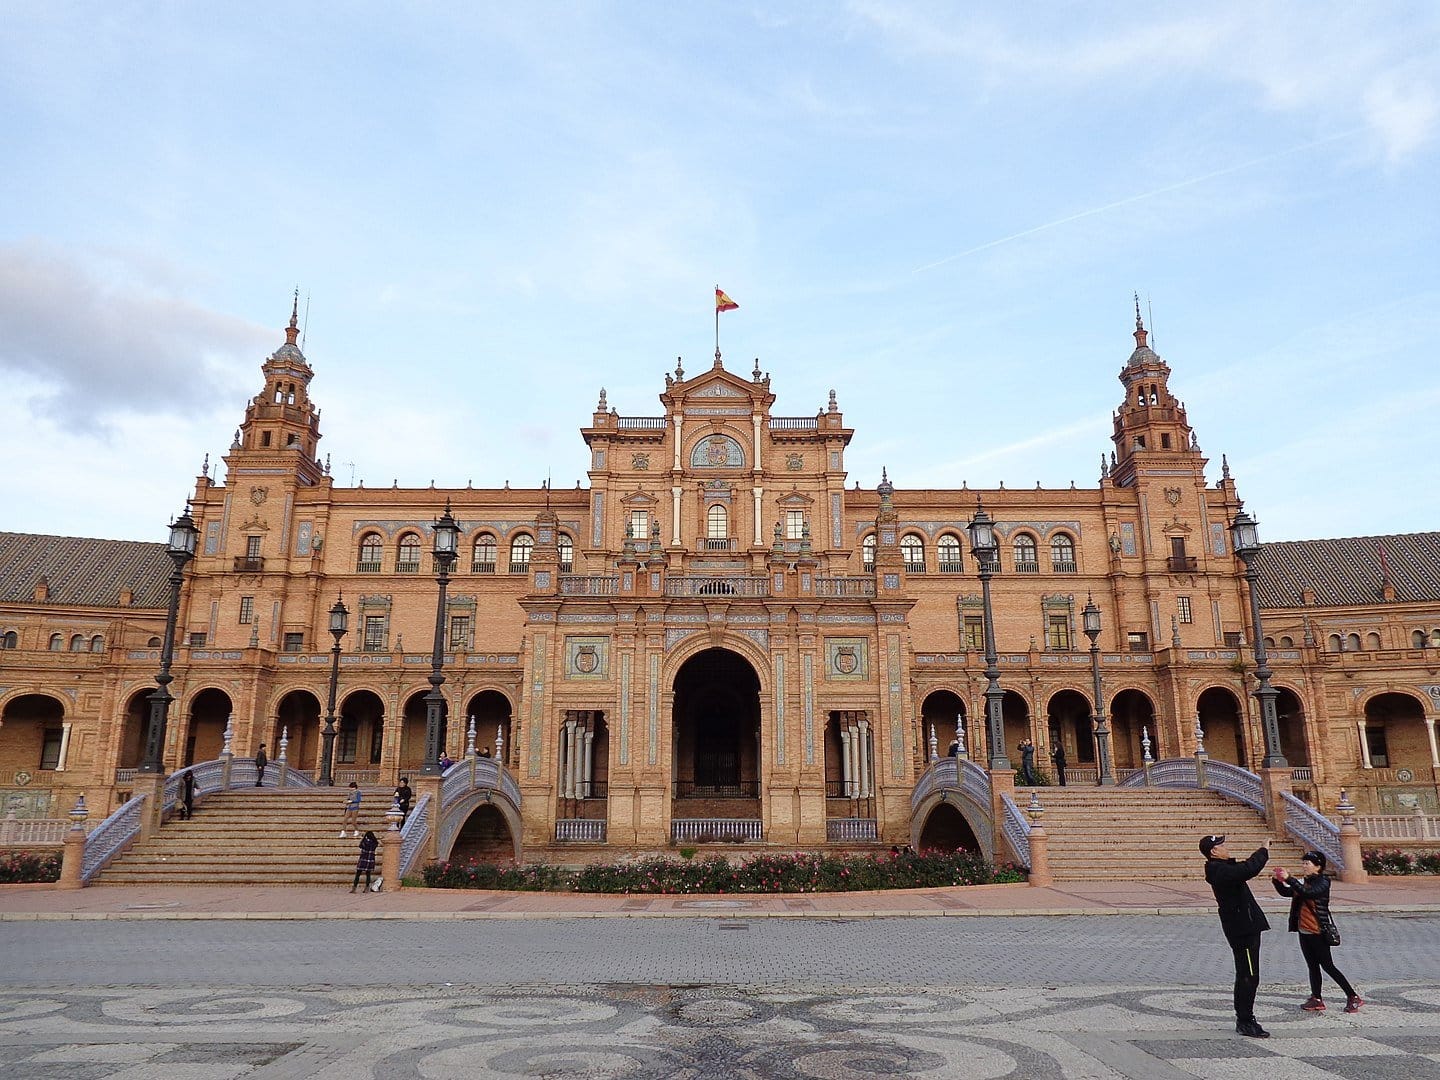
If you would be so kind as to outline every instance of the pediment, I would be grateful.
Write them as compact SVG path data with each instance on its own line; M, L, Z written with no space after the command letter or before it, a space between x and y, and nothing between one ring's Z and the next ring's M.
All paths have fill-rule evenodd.
M657 504L658 500L653 496L641 490L637 490L620 498L621 504L627 506L652 506Z
M734 399L751 397L748 393L740 389L721 378L715 378L687 392L687 398L703 397L712 398L727 398Z
M810 506L814 504L814 500L810 497L803 494L797 491L794 491L782 497L778 501L779 505L783 507L793 507Z

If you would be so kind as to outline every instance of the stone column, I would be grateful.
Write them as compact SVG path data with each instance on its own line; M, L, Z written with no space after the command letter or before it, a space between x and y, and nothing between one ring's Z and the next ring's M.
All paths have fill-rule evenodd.
M1363 769L1372 769L1373 765L1369 750L1367 734L1367 721L1361 717L1357 722L1362 764Z
M1437 719L1433 717L1426 717L1425 721L1433 768L1440 769L1440 750L1437 750L1437 736L1436 729Z
M873 766L872 755L872 744L868 721L860 720L857 727L858 742L860 750L859 775L859 794L862 799L869 799L873 793L871 783Z
M1048 836L1045 831L1041 819L1044 810L1039 802L1038 793L1032 793L1032 797L1026 812L1031 820L1029 839L1031 866L1028 882L1033 887L1049 887L1054 883L1048 864Z
M1340 880L1345 883L1358 884L1368 883L1368 874L1364 868L1361 838L1355 819L1355 807L1350 801L1346 792L1342 789L1340 801L1337 806L1337 811L1341 817L1340 838L1344 867L1340 875Z
M672 546L681 546L681 521L682 489L678 487L672 487ZM677 419L677 437L676 468L679 469L678 430L678 417Z
M583 735L584 743L584 749L581 776L581 789L578 797L585 798L590 796L592 791L594 767L593 754L594 730L586 730Z
M400 865L401 857L400 811L397 803L393 805L386 815L388 824L381 836L381 875L383 879L381 892L393 892L402 889ZM432 820L438 820L438 805L432 810ZM422 776L417 779L417 784L432 778ZM430 831L433 838L435 829Z
M763 526L762 519L763 512L762 508L763 494L763 487L757 486L752 489L754 504L754 545L761 546L763 542L762 531Z
M854 772L852 762L853 751L852 734L850 727L845 727L840 729L841 749L842 784L842 794L848 798L855 798L855 791L853 781Z

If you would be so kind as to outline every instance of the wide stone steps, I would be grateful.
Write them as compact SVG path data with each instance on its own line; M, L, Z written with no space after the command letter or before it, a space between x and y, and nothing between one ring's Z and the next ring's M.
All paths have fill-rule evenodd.
M1270 865L1298 865L1301 848L1280 829L1272 828L1257 811L1212 791L1056 787L1039 789L1051 871L1057 881L1167 879L1191 880L1203 874L1203 859L1197 847L1200 836L1217 832L1229 837L1228 849L1241 858L1249 854L1267 837L1273 840ZM1028 801L1028 791L1017 794L1017 803L1023 807Z
M197 802L193 819L171 821L146 840L135 845L98 875L102 884L332 885L349 886L359 852L359 838L339 835L348 788L338 787L318 790L245 789L215 794ZM380 833L388 827L385 815L391 804L393 789L364 789L358 830Z

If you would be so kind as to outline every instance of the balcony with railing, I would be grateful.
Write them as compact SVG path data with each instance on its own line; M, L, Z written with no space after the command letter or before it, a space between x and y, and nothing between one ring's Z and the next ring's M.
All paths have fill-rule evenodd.
M1014 570L1016 573L1029 574L1038 574L1040 567L1038 560L1021 559L1014 562Z
M563 574L558 578L561 595L592 596L618 595L620 579L618 575L571 575Z
M819 426L818 417L770 417L767 425L771 431L817 431Z
M1077 563L1073 560L1052 560L1052 572L1058 574L1073 574L1078 572Z
M379 574L382 570L382 562L378 560L368 560L362 559L357 561L356 568L356 573L367 574Z
M529 570L529 564L528 560L514 560L512 559L509 564L509 573L513 575L519 575L528 574Z
M1170 572L1183 573L1190 573L1196 571L1198 563L1197 557L1191 556L1172 555L1167 558L1167 567Z
M264 571L265 560L262 556L236 556L233 561L233 572L255 573Z
M702 537L697 539L696 546L696 551L703 553L708 552L732 552L738 550L739 546L738 539L731 537Z
M488 561L472 561L470 571L473 574L496 574L496 563L492 560Z
M872 598L876 595L874 578L852 577L816 577L815 582L815 593L817 597L832 598Z
M397 561L395 568L396 574L419 574L421 566L420 561Z
M724 596L737 597L763 597L769 595L769 578L748 576L704 576L691 575L667 577L665 581L665 595L684 597Z
M622 430L664 431L667 425L667 418L663 416L659 417L635 417L619 416L617 420L617 427Z
M942 574L960 574L965 572L965 568L963 562L957 561L941 561L938 565L938 572Z

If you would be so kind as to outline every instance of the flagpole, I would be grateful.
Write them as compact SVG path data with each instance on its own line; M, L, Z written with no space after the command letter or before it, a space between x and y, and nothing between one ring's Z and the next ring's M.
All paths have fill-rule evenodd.
M715 354L717 362L720 358L719 336L718 332L720 308L718 298L715 307ZM716 288L717 298L720 292L720 288L717 283Z

